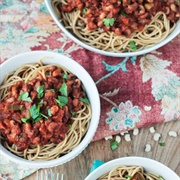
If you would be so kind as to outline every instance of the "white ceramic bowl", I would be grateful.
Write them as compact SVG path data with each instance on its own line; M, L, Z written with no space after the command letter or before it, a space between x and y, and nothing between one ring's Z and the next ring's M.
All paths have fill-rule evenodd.
M166 180L179 180L179 179L178 175L169 168L161 163L151 159L142 157L122 157L124 158L119 158L108 162L102 165L96 169L85 178L85 180L95 180L101 176L102 175L108 172L118 165L137 165L142 166L146 169L144 170L160 175Z
M0 67L1 76L0 77L0 85L6 74L15 70L20 66L24 64L31 63L38 63L41 58L43 58L43 63L46 64L51 64L55 63L61 65L65 67L79 78L82 82L86 91L88 98L89 98L92 109L92 116L89 128L85 136L79 145L69 153L57 159L46 161L30 161L19 157L13 154L9 151L6 149L0 144L0 153L5 156L5 157L18 164L25 165L29 167L40 168L44 168L51 167L63 164L72 159L82 152L88 145L92 139L96 131L99 122L100 112L100 101L98 92L95 83L87 72L83 67L73 60L61 54L51 52L43 51L34 51L22 54L21 54L11 58L3 63Z
M75 42L81 46L89 50L103 55L115 57L129 57L136 56L148 53L149 52L153 51L163 46L173 39L174 38L179 34L180 34L180 19L178 22L176 27L170 35L165 38L165 39L158 43L150 47L145 48L141 50L134 52L124 52L122 53L110 52L98 49L88 45L80 40L66 29L63 24L63 23L60 22L57 16L52 7L52 3L51 5L52 0L45 0L45 1L47 8L50 13L52 17L56 23L65 34Z

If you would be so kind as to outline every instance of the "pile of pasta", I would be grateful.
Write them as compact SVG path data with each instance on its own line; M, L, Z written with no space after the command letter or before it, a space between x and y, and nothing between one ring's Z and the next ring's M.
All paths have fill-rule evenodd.
M142 166L125 166L121 165L123 166L118 166L114 168L109 172L105 174L98 178L98 180L127 180L125 179L134 180L164 180L164 178L162 176L154 174L155 173L146 172Z
M101 50L113 52L126 52L137 51L153 45L163 40L173 31L180 16L180 8L179 3L175 0L167 0L163 1L155 0L121 0L123 1L115 0L99 0L101 1L94 0L90 1L90 0L85 1L79 0L71 1L73 0L52 0L52 6L60 21L64 24L65 28L75 35L78 39L88 45Z
M22 157L29 160L49 160L57 158L66 154L79 145L88 129L92 113L90 103L86 95L86 93L79 79L65 68L58 65L45 65L41 62L36 64L25 64L15 71L7 75L0 87L0 136L1 144L10 151L18 156ZM69 95L70 91L72 92L75 100Z

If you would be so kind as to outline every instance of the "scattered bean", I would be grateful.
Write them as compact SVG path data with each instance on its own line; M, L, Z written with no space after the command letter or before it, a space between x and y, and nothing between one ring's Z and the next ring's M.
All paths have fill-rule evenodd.
M153 138L155 141L159 141L159 140L161 136L159 133L155 133Z
M126 134L128 134L128 131L124 131L126 132L121 132L120 135L123 136Z
M125 136L125 141L130 142L131 140L130 134L125 134L124 138Z
M145 152L150 152L151 150L151 145L150 144L146 144L145 148Z
M169 136L173 137L177 137L177 132L173 131L169 131L168 135L169 133Z
M150 133L154 133L155 131L154 127L150 127L149 129Z
M115 139L119 144L121 141L121 137L117 135L115 138Z
M133 135L135 136L139 134L139 129L137 128L136 127L133 131Z
M105 137L105 140L109 140L113 139L113 136L109 136Z

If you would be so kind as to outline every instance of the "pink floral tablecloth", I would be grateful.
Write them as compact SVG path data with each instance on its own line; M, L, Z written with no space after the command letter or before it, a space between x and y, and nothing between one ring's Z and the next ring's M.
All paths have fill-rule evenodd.
M98 140L110 135L112 135L135 128L139 128L151 125L180 119L180 35L163 47L153 52L137 57L121 58L109 57L97 54L89 51L76 44L63 33L57 26L48 12L43 0L0 0L0 63L2 63L15 55L28 51L41 50L52 51L63 54L70 57L79 63L87 70L94 80L97 86L101 100L101 114L99 126L93 140ZM36 170L18 166L0 155L0 179L21 179Z

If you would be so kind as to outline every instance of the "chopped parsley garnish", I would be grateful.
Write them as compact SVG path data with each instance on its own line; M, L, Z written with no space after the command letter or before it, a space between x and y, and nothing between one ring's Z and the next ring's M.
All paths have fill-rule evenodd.
M159 142L160 147L161 146L165 146L165 142Z
M20 94L19 99L23 101L32 102L32 100L29 96L29 93L28 92L24 92Z
M55 90L53 89L44 90L47 92L50 91L52 92L55 92Z
M44 93L44 85L41 86L40 85L37 89L37 93L38 92L37 96L39 99L43 97Z
M62 96L58 96L58 99L55 99L58 104L59 104L61 108L66 105L67 105L68 101L68 97Z
M66 79L68 78L68 74L66 72L64 75L63 73L63 78Z
M24 108L20 108L20 112L23 112L24 110Z
M164 178L160 175L157 177L161 180L164 180Z
M132 50L132 51L136 51L137 49L137 48L134 41L130 41L129 44Z
M40 105L43 104L43 98L38 104Z
M88 10L88 8L85 8L84 7L83 12L85 15Z
M114 18L104 18L103 21L104 25L107 27L113 26L115 21Z
M76 114L76 112L71 110L70 113L71 111L72 116L75 116Z
M38 122L42 119L44 119L42 118L48 119L48 117L40 112L40 105L36 106L34 103L30 108L29 110L30 114L30 117L25 118L21 118L22 122L26 123L30 121L31 120L33 122Z
M64 81L60 89L58 90L63 94L61 95L67 96L68 94L67 90L67 86L65 82Z
M40 114L41 116L47 119L49 118L45 115L41 113Z
M52 114L51 111L48 107L47 112L48 110L48 116L50 116L51 118Z
M125 175L125 178L133 178L133 176L127 175Z
M85 103L88 104L90 104L89 100L86 98L84 98L80 97L80 100Z
M40 110L39 106L37 107L34 103L33 107L32 105L30 109L29 109L31 117L33 118L31 119L35 119L34 120L38 118L40 114Z
M30 118L31 117L26 117L28 118L21 118L21 121L25 123L29 122Z
M117 141L114 141L110 143L110 146L111 150L114 150L118 148L119 144Z
M121 16L128 17L128 16L124 11L123 13L122 11Z

